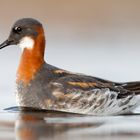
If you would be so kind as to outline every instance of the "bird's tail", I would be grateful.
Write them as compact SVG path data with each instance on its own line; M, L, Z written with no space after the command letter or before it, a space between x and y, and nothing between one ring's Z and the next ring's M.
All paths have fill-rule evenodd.
M138 82L130 82L122 84L123 88L134 93L136 94L134 95L140 95L140 81L136 81Z

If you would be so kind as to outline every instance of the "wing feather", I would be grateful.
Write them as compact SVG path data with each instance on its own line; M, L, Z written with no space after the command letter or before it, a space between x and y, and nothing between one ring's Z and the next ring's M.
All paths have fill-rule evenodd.
M50 90L53 97L53 103L51 103L51 109L59 110L63 111L79 113L88 114L104 115L109 114L120 114L123 112L130 110L130 107L132 107L136 105L136 101L134 99L134 93L125 89L122 88L124 87L117 86L113 83L107 82L102 82L98 80L83 76L77 76L73 75L75 76L70 76L64 77L52 82L50 82L49 86L51 90ZM125 98L123 98L123 95L125 95Z

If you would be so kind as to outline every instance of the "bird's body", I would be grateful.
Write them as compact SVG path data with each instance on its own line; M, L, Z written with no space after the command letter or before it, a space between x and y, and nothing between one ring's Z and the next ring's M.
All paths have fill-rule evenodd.
M140 100L139 95L136 95L134 91L127 90L127 85L131 84L133 83L124 84L126 83L119 84L93 77L84 75L71 73L66 71L50 65L46 63L44 63L39 70L35 75L34 79L30 81L30 83L26 85L21 81L17 83L17 91L16 95L17 97L17 101L20 106L24 106L29 107L40 109L54 110L84 114L101 115L115 115L120 114L129 113L135 108L139 105Z
M17 78L16 82L17 90L16 94L18 105L26 107L30 107L38 109L42 109L62 111L75 113L97 115L113 115L129 113L134 109L140 104L140 82L122 83L117 83L86 75L74 73L58 68L48 64L44 61L45 39L43 28L41 24L36 20L26 18L28 19L22 19L16 22L8 39L1 45L1 49L2 48L10 44L19 44L23 49L20 62L17 73Z

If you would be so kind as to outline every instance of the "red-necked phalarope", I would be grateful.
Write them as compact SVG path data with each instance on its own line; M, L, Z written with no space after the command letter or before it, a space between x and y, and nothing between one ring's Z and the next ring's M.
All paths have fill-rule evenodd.
M45 39L44 31L41 23L35 19L29 18L25 18L17 21L12 28L10 35L6 41L0 45L0 48L3 48L9 45L13 45L18 44L22 49L22 53L20 63L17 72L17 78L16 82L17 88L16 97L17 95L17 101L20 106L29 107L40 109L54 110L61 111L79 113L83 114L102 115L112 115L123 114L128 113L138 106L140 101L138 97L140 93L140 82L122 83L116 83L98 78L79 74L72 73L62 69L53 66L48 64L44 61Z

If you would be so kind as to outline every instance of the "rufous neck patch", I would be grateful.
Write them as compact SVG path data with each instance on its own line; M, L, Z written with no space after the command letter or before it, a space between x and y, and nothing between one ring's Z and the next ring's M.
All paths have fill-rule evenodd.
M38 30L39 34L33 41L28 38L24 38L23 44L21 44L25 47L22 53L20 62L17 72L17 78L16 82L22 81L24 84L28 84L32 79L34 79L35 74L38 72L44 62L44 57L45 43L45 39L43 30L39 29ZM26 44L28 47L32 47L30 49L26 47L25 48Z

